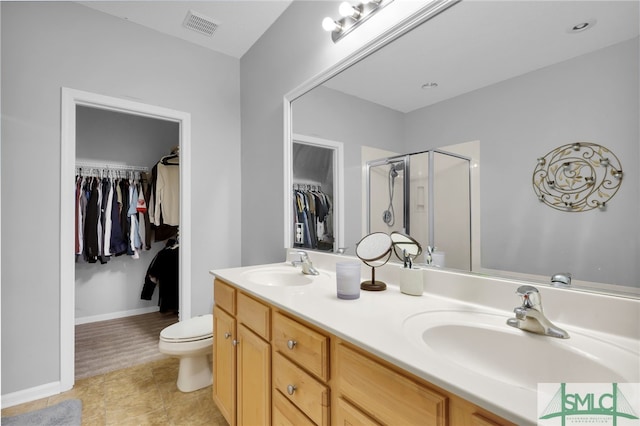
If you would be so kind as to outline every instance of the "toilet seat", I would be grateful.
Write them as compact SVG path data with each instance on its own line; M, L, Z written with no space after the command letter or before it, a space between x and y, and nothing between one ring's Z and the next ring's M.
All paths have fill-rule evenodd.
M213 318L212 314L201 315L190 319L173 324L163 329L160 334L160 340L167 342L189 342L208 339L212 338Z

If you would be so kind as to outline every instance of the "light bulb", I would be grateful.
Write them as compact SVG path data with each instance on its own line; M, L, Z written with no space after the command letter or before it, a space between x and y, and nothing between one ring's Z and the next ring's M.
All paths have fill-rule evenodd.
M353 7L350 3L345 1L340 4L339 9L339 14L344 17L351 17L355 18L359 16L360 12L357 8Z
M339 24L329 17L325 17L322 22L322 26L325 31L330 32L334 31L340 28Z

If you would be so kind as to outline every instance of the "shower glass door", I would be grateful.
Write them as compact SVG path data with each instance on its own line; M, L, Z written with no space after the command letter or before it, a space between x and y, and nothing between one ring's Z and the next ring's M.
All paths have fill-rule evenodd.
M369 162L367 168L368 194L367 192L369 214L368 219L368 232L382 232L389 233L396 231L409 234L410 229L408 205L410 196L406 178L409 174L409 156L400 156Z
M432 160L430 167L433 172L428 174L433 177L433 184L430 188L432 196L428 196L434 206L430 211L430 227L429 244L445 255L445 267L450 268L471 271L471 245L470 160L457 155L439 151L431 151Z
M433 247L444 255L444 267L471 271L471 246L470 159L456 154L437 150L423 152L371 161L367 163L368 232L403 232L418 241L426 252L427 245ZM417 263L424 263L424 257L417 259Z

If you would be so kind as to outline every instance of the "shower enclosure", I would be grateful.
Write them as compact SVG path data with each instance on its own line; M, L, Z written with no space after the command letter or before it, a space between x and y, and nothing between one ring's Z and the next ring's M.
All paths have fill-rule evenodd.
M416 239L422 246L425 253L427 246L435 247L437 251L443 253L447 267L471 271L471 189L470 159L461 155L439 150L432 150L423 152L384 158L368 162L366 167L367 193L367 232L402 232ZM425 259L417 259L418 263L422 263Z

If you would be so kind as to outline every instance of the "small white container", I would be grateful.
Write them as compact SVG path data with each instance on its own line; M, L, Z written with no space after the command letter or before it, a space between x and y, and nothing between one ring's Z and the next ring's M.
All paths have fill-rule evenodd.
M349 300L358 299L360 296L361 272L361 263L356 261L347 261L343 262L337 262L336 265L337 297L341 299L345 299Z
M424 283L422 270L417 268L402 268L400 275L400 291L405 294L417 296L422 296L424 289Z

